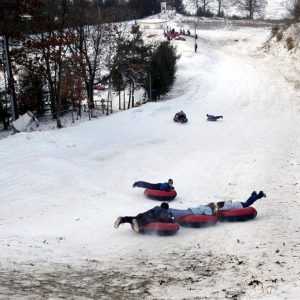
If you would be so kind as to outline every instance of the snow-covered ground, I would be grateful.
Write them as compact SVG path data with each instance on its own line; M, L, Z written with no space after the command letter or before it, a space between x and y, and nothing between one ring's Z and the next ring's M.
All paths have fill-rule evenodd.
M299 87L292 79L297 77L291 65L285 65L274 56L257 50L269 36L270 29L246 28L237 30L199 31L198 52L194 54L194 40L174 41L180 55L176 84L166 101L146 104L140 107L72 127L56 130L16 134L0 141L0 265L0 299L115 299L298 299L300 292L299 280L300 234L299 216L300 132L300 99ZM185 208L212 201L228 199L244 200L254 190L264 190L268 197L254 204L259 214L255 220L243 223L219 223L212 227L200 229L181 228L177 235L168 237L138 235L125 225L116 230L112 225L119 215L133 215L149 209L159 203L145 198L141 189L132 189L132 183L137 180L159 182L173 177L178 196L170 205L176 208ZM190 120L185 126L172 122L173 115L183 108ZM224 119L214 123L206 122L206 113L223 115Z

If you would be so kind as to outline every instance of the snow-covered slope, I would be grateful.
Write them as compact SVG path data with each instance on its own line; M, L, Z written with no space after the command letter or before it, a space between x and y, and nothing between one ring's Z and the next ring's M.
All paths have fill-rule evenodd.
M0 241L0 297L4 299L38 299L66 297L70 299L222 299L260 299L266 295L283 299L299 290L299 187L300 149L299 138L300 124L299 90L285 78L290 66L278 65L276 59L255 50L269 36L269 29L244 29L243 30L199 31L198 52L194 53L194 40L174 41L180 55L176 84L167 101L152 103L104 118L61 130L17 134L0 141ZM212 201L227 199L243 200L254 190L265 190L267 198L257 202L258 217L252 222L220 224L206 229L191 229L181 228L177 235L168 238L138 235L125 225L115 231L113 224L118 215L134 215L159 203L145 198L141 189L132 189L134 180L163 181L172 177L179 196L171 203L172 207L185 208ZM183 108L190 120L185 126L172 122L173 114ZM223 121L212 123L206 122L206 113L224 115Z

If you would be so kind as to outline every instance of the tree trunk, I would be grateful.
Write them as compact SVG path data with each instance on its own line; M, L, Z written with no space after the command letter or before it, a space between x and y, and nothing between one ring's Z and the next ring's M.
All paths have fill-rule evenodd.
M132 84L130 81L129 89L129 93L128 104L127 109L131 108L130 107L131 98L132 88Z
M125 93L126 89L124 87L123 100L123 110L126 110L126 91Z
M135 103L134 99L134 95L135 87L134 82L133 80L132 89L132 107L134 107Z

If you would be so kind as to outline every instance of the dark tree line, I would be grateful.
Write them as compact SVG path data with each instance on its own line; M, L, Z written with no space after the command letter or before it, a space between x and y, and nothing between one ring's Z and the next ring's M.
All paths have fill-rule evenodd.
M166 93L174 81L176 59L173 60L174 66L166 65L158 72L160 66L154 59L160 51L161 45L153 46L153 64L149 64L149 46L145 46L138 26L134 25L130 30L116 25L116 20L121 20L120 12L116 14L116 2L112 1L84 0L14 0L10 1L0 1L0 14L3 18L0 23L0 34L8 38L10 46L9 54L13 75L18 78L18 83L13 79L13 86L17 85L18 99L16 108L21 114L31 109L40 117L48 108L57 122L57 127L61 127L61 117L64 112L76 108L81 115L81 103L83 99L87 99L89 114L92 118L94 106L94 87L104 82L109 83L109 94L114 88L121 96L121 91L129 90L127 109L135 104L134 93L136 89L142 87L149 93L152 89L149 85L149 77L152 77L152 85L158 97ZM8 105L6 101L0 101L0 117L7 128ZM131 13L135 14L132 7L135 1L131 1L128 5L122 17L127 18ZM172 58L176 50L169 46L164 48ZM5 59L0 62L4 70ZM150 6L143 7L145 14ZM164 76L169 72L174 75L168 77ZM159 83L164 84L165 88L159 87ZM168 78L165 82L162 78ZM166 72L167 67L171 69Z

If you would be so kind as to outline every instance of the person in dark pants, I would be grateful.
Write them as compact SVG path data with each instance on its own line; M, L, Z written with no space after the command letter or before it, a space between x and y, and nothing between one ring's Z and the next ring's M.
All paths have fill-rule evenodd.
M133 184L133 188L135 187L139 187L148 189L157 190L165 191L169 191L174 189L173 184L173 180L171 179L169 179L168 182L164 183L157 183L155 184L143 181L138 181Z
M198 47L196 42L194 48L195 48L195 52L197 52L197 49Z
M168 211L169 207L168 203L164 202L159 206L157 206L143 213L141 213L136 216L132 216L118 217L114 224L114 226L117 230L120 224L128 223L131 224L133 230L137 232L139 232L141 226L144 226L152 222L163 222L174 223L175 219L172 214Z
M217 202L217 209L220 211L230 210L237 209L245 208L250 206L255 202L260 199L264 197L265 199L266 195L263 191L261 191L258 193L255 191L253 191L249 198L244 202L236 201L232 202L234 201L228 200L230 201Z
M223 116L216 116L207 114L206 117L207 115L207 121L216 121L221 118L223 119Z

